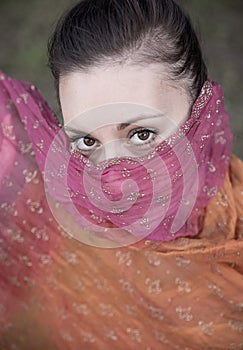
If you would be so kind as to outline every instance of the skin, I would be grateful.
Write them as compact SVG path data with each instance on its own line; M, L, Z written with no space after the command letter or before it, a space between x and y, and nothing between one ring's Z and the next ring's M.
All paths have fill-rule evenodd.
M86 73L80 70L75 71L60 78L59 91L65 131L69 138L73 149L77 149L96 163L111 158L119 156L137 156L146 153L175 131L178 126L189 117L192 105L191 97L185 81L176 81L169 78L168 70L161 65L151 65L145 68L138 66L122 66L95 68ZM135 119L142 115L140 119L128 124L131 119Z

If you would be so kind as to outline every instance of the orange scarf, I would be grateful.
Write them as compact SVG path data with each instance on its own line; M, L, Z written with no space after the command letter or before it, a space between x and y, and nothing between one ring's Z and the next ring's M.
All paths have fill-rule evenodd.
M29 266L31 250L26 253L20 264L25 267L25 273L10 277L17 291L15 305L11 312L3 305L1 309L2 330L2 349L11 349L11 345L19 349L89 349L122 349L185 349L189 350L216 349L242 349L242 324L243 260L242 256L243 236L243 162L232 154L229 170L222 188L210 202L205 211L203 229L196 238L179 238L170 242L142 241L132 246L116 249L103 249L87 246L68 236L48 216L43 224L43 231L30 229L40 247L46 242L46 253L39 254L37 267ZM26 185L26 198L24 192L21 201L32 196L34 201L43 203L43 189L32 182ZM30 225L38 218L38 208L32 209ZM19 214L28 219L26 208L18 206Z
M242 248L243 240L243 162L233 154L222 187L202 212L201 230L197 236L186 238L178 238L169 242L143 240L127 247L111 249L96 248L81 243L64 232L55 220L48 206L41 173L36 163L31 143L20 133L26 121L24 114L21 121L16 105L27 102L28 97L25 93L16 99L11 99L6 88L1 85L4 76L0 76L0 101L5 101L0 107L0 149L1 171L0 186L1 192L0 215L0 349L44 350L110 350L139 349L143 350L172 349L188 350L243 349L243 280L242 276L243 268ZM36 112L45 114L48 108L45 102L39 100L35 107ZM57 207L61 214L69 221L68 213ZM32 128L39 127L37 122Z

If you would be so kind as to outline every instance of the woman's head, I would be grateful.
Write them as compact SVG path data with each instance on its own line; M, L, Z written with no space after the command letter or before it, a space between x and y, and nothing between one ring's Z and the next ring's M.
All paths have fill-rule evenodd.
M118 109L113 110L106 118L99 118L93 123L83 112L105 104L125 102L131 104L144 105L147 115L154 115L154 111L178 125L188 117L193 103L197 97L207 77L206 69L196 35L188 17L173 0L84 0L79 2L60 19L49 42L49 64L55 79L58 97L61 105L64 123L70 123L71 127L86 133L90 138L79 138L79 144L91 150L98 146L114 139L122 139L130 142L138 141L160 141L165 128L165 122L158 118L154 119L149 118L145 121L136 122L136 126L148 128L147 135L143 128L133 137L134 125L118 130L116 124L128 124L129 120L139 116L133 108L129 109L130 113L119 114ZM79 121L71 122L76 116L80 116ZM157 133L152 132L153 126Z
M202 210L221 185L230 159L231 139L228 117L224 110L221 86L207 80L206 70L197 38L188 18L173 0L83 0L63 16L49 42L50 65L57 85L66 131L74 148L96 161L111 160L94 167L92 163L77 152L67 153L68 139L51 139L57 129L63 136L63 130L58 126L50 130L48 125L48 141L43 143L43 149L39 153L47 173L48 193L64 202L83 228L100 233L116 235L116 228L124 230L139 239L145 236L157 240L171 240L177 237L197 234L200 230ZM141 154L140 149L147 154L136 159L126 158L121 160L120 156ZM177 127L183 123L179 130L164 142L160 142L174 131L173 125ZM123 236L119 230L118 244Z

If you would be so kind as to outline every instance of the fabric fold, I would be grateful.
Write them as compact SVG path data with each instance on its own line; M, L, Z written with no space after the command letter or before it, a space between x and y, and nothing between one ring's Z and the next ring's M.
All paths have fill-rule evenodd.
M1 75L0 86L1 123L0 132L1 175L0 210L0 349L36 350L40 349L61 350L142 349L190 350L215 349L242 349L242 320L243 260L242 256L243 236L243 163L237 156L231 154L221 187L210 199L206 207L200 209L200 223L197 223L197 216L191 218L187 225L199 225L201 230L193 237L180 237L167 242L145 238L128 246L116 248L99 248L81 242L66 232L53 215L46 196L42 170L36 160L37 152L42 152L41 136L35 149L26 129L28 121L25 117L28 110L18 108L18 93L9 94L10 85L2 82L8 77ZM34 108L27 107L42 118L48 115L53 115L46 103L32 87ZM68 213L56 202L60 215L68 221ZM216 164L207 164L213 171ZM215 140L222 140L220 133ZM199 145L206 140L198 140Z

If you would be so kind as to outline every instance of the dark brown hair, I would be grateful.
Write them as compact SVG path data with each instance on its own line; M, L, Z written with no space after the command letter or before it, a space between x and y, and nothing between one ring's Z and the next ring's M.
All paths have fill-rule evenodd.
M82 70L88 72L91 68L109 64L114 65L127 63L144 66L149 64L160 63L166 64L173 80L187 79L189 83L189 92L195 101L207 77L207 70L203 59L199 42L189 17L175 1L171 0L82 0L66 12L59 20L54 31L49 38L48 45L49 66L55 79L56 90L59 100L59 80L61 76L77 70Z

